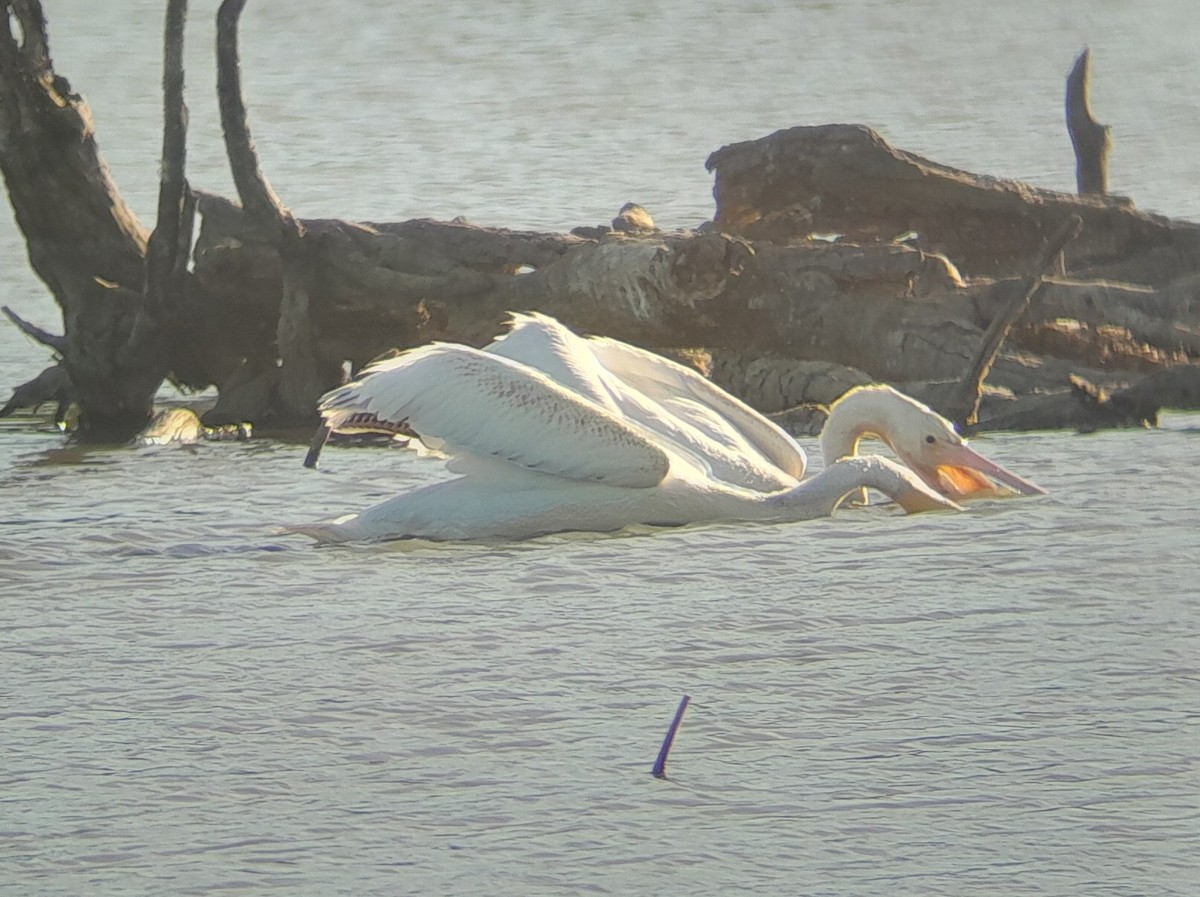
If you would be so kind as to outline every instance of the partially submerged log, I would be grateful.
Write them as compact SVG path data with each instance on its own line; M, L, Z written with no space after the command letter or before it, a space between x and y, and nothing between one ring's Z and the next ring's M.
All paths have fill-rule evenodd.
M1159 286L1181 276L1200 272L1200 226L1138 211L1124 198L1066 194L954 169L889 146L875 131L860 125L827 125L785 129L762 139L727 146L710 155L706 166L715 173L716 225L722 231L751 239L785 243L804 239L811 234L840 234L851 240L890 240L904 233L919 248L947 256L967 276L1001 277L1025 274L1022 265L1035 254L1046 237L1074 214L1083 221L1083 234L1070 248L1065 264L1078 273L1102 265L1111 278ZM1138 265L1140 257L1156 252L1153 271ZM1129 266L1130 278L1118 277L1121 266Z
M843 125L793 129L717 151L708 160L716 175L716 222L700 231L661 232L644 209L629 202L608 227L549 234L475 227L464 221L367 223L296 218L284 207L261 172L250 137L238 70L237 21L245 0L224 0L218 14L218 82L226 146L241 204L190 190L185 177L182 42L185 2L170 0L164 44L164 142L158 221L150 237L121 202L96 148L85 104L51 68L39 3L9 3L28 38L0 37L0 160L33 263L63 309L63 336L19 322L56 352L92 435L125 438L147 422L152 394L165 375L191 387L217 386L219 397L204 424L303 425L313 420L316 398L381 352L443 338L481 345L496 335L509 311L537 309L575 328L661 349L712 348L714 378L768 411L833 400L836 390L869 378L922 386L968 420L983 377L1016 393L1065 385L1071 373L1104 382L1114 340L1088 340L1103 327L1125 327L1148 368L1200 354L1200 227L1138 212L1127 199L1070 196L958 171L891 148L866 127ZM1042 281L1057 230L1077 216L1084 230L1066 254L1063 277ZM995 354L1010 329L1027 348L1052 333L1071 348ZM1027 293L1039 283L1041 301L1017 326L1013 289ZM1135 285L1089 281L1095 271L1128 275ZM187 256L194 212L202 217L189 271ZM804 364L823 366L827 375L807 375Z
M420 221L394 225L349 225L344 222L304 220L301 224L311 236L321 298L313 318L324 351L358 366L389 347L446 338L479 345L493 338L510 310L534 308L556 316L572 327L654 347L722 346L862 366L878 376L896 379L957 375L974 352L979 336L975 308L947 260L909 247L813 243L789 247L750 244L721 234L684 232L640 237L616 235L596 241ZM195 275L221 303L255 309L259 330L269 325L282 288L278 255L231 206L211 197L201 197L202 226L196 252Z
M1105 389L1081 377L1071 377L1068 389L1025 396L993 411L988 417L967 431L1072 429L1087 432L1105 428L1157 426L1162 409L1200 410L1200 365L1189 364L1164 368L1140 378L1130 385L1112 390Z

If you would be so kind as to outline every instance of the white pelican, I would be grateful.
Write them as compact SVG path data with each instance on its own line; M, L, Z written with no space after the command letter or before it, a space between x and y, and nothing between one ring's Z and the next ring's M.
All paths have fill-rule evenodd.
M692 369L651 352L606 337L580 337L548 315L515 313L511 330L484 349L535 368L565 387L671 440L683 443L706 459L713 476L725 482L762 491L772 491L793 486L805 475L805 451L781 428ZM922 403L884 384L852 388L831 406L820 440L823 462L827 466L844 457L857 456L861 439L874 437L886 443L898 457L930 486L953 500L992 496L1009 491L1023 495L1044 494L1045 490L976 453L955 430L952 423Z
M426 445L451 455L448 467L458 478L422 487L335 522L289 527L326 542L414 537L435 540L517 539L564 531L614 531L633 524L668 525L724 521L794 521L829 515L846 494L863 487L877 488L912 512L957 507L910 471L886 459L869 456L843 459L804 483L774 492L757 491L716 480L700 456L643 426L631 422L564 387L533 368L484 351L454 344L436 344L412 350L368 368L360 380L331 392L322 400L321 413L331 430L368 415L386 425L411 427Z
M801 484L806 459L802 448L781 429L689 368L612 339L579 337L546 315L517 315L512 330L483 350L447 343L422 347L367 367L357 381L326 394L319 408L327 429L410 429L427 445L452 456L448 466L459 478L420 488L333 523L289 527L325 542L410 537L440 540L516 539L563 531L613 531L633 524L678 525L699 522L766 520L791 521L829 515L846 495L870 487L888 494L909 512L959 507L933 483L883 457L830 458L823 473ZM930 445L906 431L923 424L921 432L963 444L946 421L922 406L890 390L876 394L874 404L847 401L834 424L846 434L830 444L856 450L859 437L871 432L887 439L903 459L908 444ZM915 413L886 415L889 394L938 422L943 432ZM1034 486L981 459L1010 482ZM932 470L938 466L919 451L911 454ZM868 426L856 430L850 418L856 412Z
M1045 494L1046 490L991 461L969 447L950 422L927 406L887 385L877 384L852 388L830 406L829 415L819 438L824 463L857 454L861 439L873 436L883 441L930 487L955 500L993 496L1009 491L1024 495Z

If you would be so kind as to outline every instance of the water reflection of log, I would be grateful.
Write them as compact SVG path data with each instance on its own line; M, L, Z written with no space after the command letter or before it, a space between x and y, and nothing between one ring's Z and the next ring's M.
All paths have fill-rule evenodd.
M283 426L313 419L315 397L382 351L441 339L480 345L496 334L509 310L541 309L575 328L661 349L698 349L711 359L714 378L766 411L831 401L835 390L870 378L889 381L952 407L965 407L948 384L968 382L972 401L978 377L963 376L979 360L988 327L1007 333L1004 312L1038 274L1041 291L988 369L987 416L997 390L1020 397L1036 393L1088 394L1069 377L1094 385L1098 408L1134 380L1128 363L1155 374L1200 353L1200 226L1137 211L1127 199L1063 194L953 169L891 147L871 129L853 125L794 128L716 151L707 162L716 175L714 223L697 231L663 232L640 206L627 205L608 226L556 235L423 220L388 224L296 219L271 192L250 142L238 73L237 20L244 0L225 0L218 14L219 97L227 147L241 204L189 190L183 173L182 0L168 4L164 150L158 222L151 237L126 209L99 156L85 103L51 67L40 4L31 0L11 6L25 40L0 32L0 161L33 264L61 307L66 332L59 336L19 321L61 358L63 367L20 388L4 410L67 394L80 405L83 424L97 438L132 436L149 418L153 393L165 376L194 389L215 385L220 396L204 423ZM1083 223L1056 277L1042 281L1040 255L1054 250L1054 233L1075 216ZM193 207L202 218L189 266L185 262ZM1189 401L1190 390L1179 387L1172 400ZM1145 396L1130 406L1144 416Z

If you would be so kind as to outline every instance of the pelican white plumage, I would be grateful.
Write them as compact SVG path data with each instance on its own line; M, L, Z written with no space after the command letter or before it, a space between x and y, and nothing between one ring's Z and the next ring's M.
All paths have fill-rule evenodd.
M320 411L329 430L370 427L411 429L425 444L450 456L449 468L458 478L420 488L338 521L289 528L327 542L412 537L440 540L516 539L563 531L612 531L634 524L664 525L743 520L793 521L829 515L847 494L871 487L890 496L909 512L959 507L939 490L940 479L929 480L887 459L873 456L828 458L823 472L801 484L806 459L802 448L782 429L690 369L614 339L580 337L545 315L516 315L511 331L482 350L451 344L428 345L367 367L359 379L324 396ZM861 399L843 404L829 446L853 455L862 436L873 432L887 439L903 459L902 447L928 445L907 431L943 434L917 413L885 415L889 397L881 393L869 404ZM870 426L856 429L850 419L856 414ZM931 460L917 451L908 453L934 469ZM927 408L924 412L953 432L948 423Z
M620 418L640 426L703 460L713 478L728 484L768 492L794 487L805 474L806 453L787 432L689 367L643 349L606 337L582 338L556 320L540 313L514 314L510 330L483 350L534 368L562 386Z
M332 542L413 537L435 540L521 539L562 531L614 531L634 524L667 525L741 520L790 521L829 515L845 494L866 485L888 494L910 512L958 507L904 468L879 456L843 459L807 481L775 492L762 492L717 480L697 453L587 400L528 366L467 346L437 344L415 349L365 370L361 380L327 394L320 407L328 425L336 430L341 423L367 415L398 426L403 420L426 444L450 455L449 469L461 476L408 492L334 523L293 526L289 530Z
M713 476L726 483L771 492L792 487L803 477L807 465L804 450L781 428L692 369L651 352L605 337L580 337L548 315L514 314L511 330L484 349L535 368L562 385L675 442L682 443L705 460ZM883 383L853 388L832 405L820 441L824 465L858 454L861 440L873 437L882 441L930 487L955 500L1010 494L1043 494L1045 490L972 450L949 421L926 405Z
M993 462L971 448L949 421L922 403L886 385L874 384L851 389L830 406L829 415L820 435L821 456L827 464L841 458L857 454L861 440L872 436L886 443L904 463L932 488L955 501L1006 494L1030 495L1044 494L1046 490Z

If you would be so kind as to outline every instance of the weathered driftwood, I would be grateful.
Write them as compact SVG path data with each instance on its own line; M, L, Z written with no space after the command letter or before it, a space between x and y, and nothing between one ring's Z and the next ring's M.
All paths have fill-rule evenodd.
M1101 265L1111 278L1159 286L1185 274L1200 272L1200 226L1138 211L1124 198L1065 194L950 168L889 146L875 131L860 125L831 125L785 129L762 139L728 146L710 155L707 165L715 173L716 225L722 231L754 239L788 243L814 233L836 233L852 240L888 240L914 231L913 245L947 256L965 275L999 277L1025 274L1024 266L1050 234L1073 214L1081 217L1084 234L1071 245L1066 260L1067 269L1080 273ZM1152 268L1141 264L1142 256L1155 254ZM1129 277L1114 276L1128 266Z
M462 222L411 221L393 225L306 220L299 223L308 235L315 274L315 327L323 354L358 366L388 348L447 338L481 345L494 336L509 309L539 308L578 328L661 348L701 345L735 347L745 359L757 355L837 362L894 382L959 378L977 354L986 327L992 322L1011 282L964 284L945 258L901 244L751 243L719 234L609 235L601 239L478 228ZM275 377L269 334L283 289L278 251L238 206L216 196L199 196L202 225L195 255L195 275L214 301L214 314L243 322L229 334L233 357L248 359L218 380L222 400L205 421L222 424L252 417L271 389L259 381ZM1181 320L1196 319L1188 298L1168 302L1150 288L1078 285L1075 299L1091 310L1084 320L1142 323L1150 341L1190 331L1160 323L1158 334L1149 333L1155 307L1177 309ZM1001 359L992 377L1022 390L1049 382ZM1054 317L1062 317L1071 293L1062 281L1047 285ZM1086 376L1105 366L1099 354L1089 366L1086 343L1074 353ZM237 376L255 365L260 375Z
M1104 428L1156 426L1162 409L1200 409L1200 364L1185 364L1157 370L1138 379L1130 385L1111 390L1104 389L1081 377L1069 378L1069 388L1052 392L1031 394L994 405L988 416L966 431L1073 429L1086 432Z
M1100 327L1125 327L1149 367L1197 354L1200 227L1134 211L1129 201L1064 195L950 169L893 149L867 128L841 125L796 129L720 150L708 160L717 173L715 226L698 232L659 232L644 209L627 203L608 228L582 228L568 235L511 231L424 220L388 224L298 219L284 208L259 168L250 135L238 72L237 20L245 0L225 0L218 14L218 87L227 148L241 205L187 188L183 151L182 0L169 4L164 57L164 148L158 220L151 238L122 204L97 152L85 104L50 67L40 6L33 0L7 4L28 38L0 35L0 161L33 263L63 310L65 333L60 337L19 322L61 356L91 435L130 436L148 419L152 394L165 375L193 388L215 384L220 396L204 423L302 424L311 420L317 395L381 352L443 338L480 345L494 336L511 310L539 309L575 327L656 348L714 347L714 377L761 407L778 411L800 402L827 402L861 378L889 380L946 397L949 382L975 385L996 347L984 334L1013 326L1003 315L1025 275L1041 273L1053 230L1077 214L1084 230L1066 256L1067 277L1045 284L1039 309L1013 330L1013 341L1056 338L1054 351L1003 353L991 366L989 381L1017 392L1062 386L1072 372L1104 384L1110 357L1093 337ZM1099 268L1140 271L1136 286L1086 282L1082 275ZM22 395L60 395L63 378L54 375ZM194 210L201 219L190 272L184 260ZM822 365L837 375L807 376L798 362ZM813 231L844 234L838 242L806 239ZM1057 323L1064 309L1077 328Z
M0 162L18 224L26 236L30 264L52 291L62 310L66 333L50 347L60 353L81 404L97 408L96 420L136 419L139 427L150 411L145 383L158 384L153 360L128 341L137 307L148 234L120 197L98 153L86 104L51 67L41 6L33 2L6 3L8 20L17 22L22 37L19 42L10 26L0 31Z
M69 381L69 394L81 408L80 425L83 434L95 439L127 438L149 419L154 394L172 364L186 369L189 354L180 337L178 314L185 284L191 209L182 172L186 111L183 105L182 40L186 3L174 0L168 4L164 45L164 149L158 221L154 235L148 234L121 198L98 152L87 104L51 66L42 7L32 0L5 4L9 20L20 26L19 42L10 28L0 29L0 163L18 223L26 237L31 265L51 290L63 313L64 335L40 339L60 357L64 373L53 378L57 384Z

